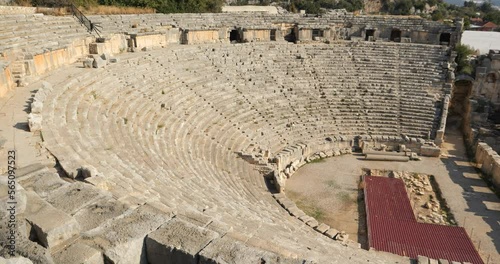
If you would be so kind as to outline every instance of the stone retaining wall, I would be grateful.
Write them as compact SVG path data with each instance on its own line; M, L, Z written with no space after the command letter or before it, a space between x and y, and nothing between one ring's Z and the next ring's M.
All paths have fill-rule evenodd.
M23 55L19 54L18 57L24 57L23 60L6 61L6 62L0 72L0 97L4 97L8 92L14 89L17 85L12 72L12 65L15 63L22 66L25 76L38 76L58 68L64 65L67 65L75 62L83 56L89 54L89 44L94 40L91 38L87 38L85 39L75 40L74 42L66 47L60 49L48 51L34 55L29 54ZM22 82L18 85L23 85Z
M500 187L500 157L497 152L495 152L488 144L481 142L477 144L475 157L476 159L476 163L480 166L481 170L492 183L498 190Z
M373 137L363 136L359 139L359 147L364 151L362 152L369 151L375 149L386 151L397 151L410 153L415 153L422 156L439 157L440 153L440 148L430 141L425 140L420 138L413 138L405 137L401 138L395 137L381 137L377 136Z
M4 97L7 93L9 91L14 88L14 84L10 68L10 64L6 64L0 70L0 97Z
M444 140L444 136L445 132L446 122L448 114L448 110L450 101L450 95L445 95L445 99L444 99L439 128L437 131L435 141L436 145L440 146Z
M88 54L88 47L91 41L92 43L92 37L87 39L79 40L74 41L73 44L69 45L68 47L50 51L32 56L27 56L26 67L26 71L32 75L40 75L48 71L50 71L60 67L66 65L73 63L83 56Z

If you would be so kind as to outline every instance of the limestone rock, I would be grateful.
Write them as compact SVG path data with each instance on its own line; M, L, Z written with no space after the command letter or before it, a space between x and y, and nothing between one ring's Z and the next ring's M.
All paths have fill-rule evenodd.
M49 250L43 247L37 243L26 239L23 239L16 241L16 254L23 256L29 259L34 263L47 264L53 264L55 263L51 255Z
M217 233L204 228L199 227L184 221L178 219L174 219L169 221L153 232L146 237L146 247L148 262L152 264L161 263L190 263L194 264L198 263L197 256L198 253L213 240L219 237Z
M109 53L106 52L100 55L100 57L104 60L108 61L109 63L109 61L112 57L113 56Z
M56 190L49 194L47 198L47 201L60 210L61 210L70 215L74 214L80 209L87 205L92 204L98 199L105 196L110 196L110 194L106 193L95 187L91 185L80 182L75 182L77 183L70 184Z
M31 113L38 114L40 114L42 111L43 107L43 103L38 101L35 101L31 103Z
M44 247L53 247L60 244L79 233L79 226L75 219L63 212L55 208L43 200L34 193L30 191L31 192L27 192L28 204L25 212L27 221L31 224L36 233L38 239Z
M423 256L418 256L418 264L429 264L429 259L427 257Z
M83 60L83 67L86 68L92 68L93 66L94 59L90 58L87 58Z
M106 66L106 61L104 60L99 56L93 56L93 62L92 64L93 68L101 68L105 66Z
M30 264L34 263L29 259L24 257L14 257L6 259L2 257L0 257L0 263L17 264Z
M8 177L0 177L0 219L10 214L8 201L12 200L13 197L16 203L16 207L14 211L16 215L23 213L25 211L27 203L26 191L20 184L16 184L14 196L10 196L8 193L9 187Z
M330 238L334 239L339 232L337 232L339 231L333 228L331 228L325 232L325 235Z
M86 244L101 249L104 253L105 257L112 263L146 263L146 247L144 247L144 241L147 235L159 227L172 217L159 210L145 204L124 215L123 217L118 217L113 221L107 222L95 229L83 233L82 237Z
M42 116L38 114L29 114L28 117L28 123L30 131L33 132L40 131L42 128Z
M320 224L320 225L314 228L317 231L321 233L325 233L328 229L329 230L330 227L327 225L323 223Z
M61 179L57 173L53 172L41 172L43 173L38 173L36 177L31 177L27 179L21 179L19 182L22 186L35 192L42 198L46 198L48 194L57 189L70 183Z
M311 219L305 223L307 224L307 225L314 228L318 226L319 225L318 221L312 218L313 219Z
M280 255L249 246L243 243L225 236L212 242L199 253L200 258L199 260L199 264L208 264L231 263L245 264L266 263L270 263L281 264L279 263L295 264L304 263L304 260L300 259L288 259Z
M88 231L97 227L109 219L112 219L121 215L125 213L128 207L123 203L111 198L104 198L96 201L84 207L77 212L74 216L81 228L82 232Z
M101 252L98 250L81 243L75 243L66 248L59 252L54 255L54 259L55 263L75 263L96 264L100 264L105 263Z

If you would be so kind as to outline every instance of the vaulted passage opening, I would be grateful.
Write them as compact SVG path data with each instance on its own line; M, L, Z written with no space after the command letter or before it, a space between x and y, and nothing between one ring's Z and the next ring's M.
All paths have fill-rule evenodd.
M401 30L395 29L394 28L391 32L390 41L397 42L401 42Z
M439 42L440 44L449 45L451 38L451 34L449 33L441 33L440 36Z
M365 41L371 40L370 39L371 36L373 39L375 32L375 30L373 29L367 29L366 32Z
M270 34L270 40L272 41L276 41L276 34L277 30L275 29L271 29Z
M295 42L296 40L295 32L293 28L289 28L291 29L288 29L285 36L285 40L289 42Z
M235 29L234 29L230 31L230 42L233 43L237 43L241 42L241 38L239 30Z

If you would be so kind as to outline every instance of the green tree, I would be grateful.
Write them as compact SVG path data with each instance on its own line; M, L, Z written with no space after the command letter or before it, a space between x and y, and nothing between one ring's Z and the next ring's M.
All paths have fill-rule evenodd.
M432 20L434 21L438 21L444 19L444 15L442 11L439 9L435 10L432 14Z
M488 13L495 10L493 8L491 2L486 1L481 4L479 9L483 12L486 13Z
M457 73L464 74L472 75L473 71L473 67L470 63L470 56L474 54L475 54L475 52L470 46L462 44L458 45L456 45L455 50L457 54L455 61L457 64L457 70L456 68Z
M490 12L489 12L484 15L483 20L488 21L490 21L498 25L499 23L500 25L500 11L494 10Z
M475 9L477 8L476 4L472 1L464 1L464 7L467 7Z
M408 15L410 14L410 10L413 5L411 0L398 0L396 1L395 2L395 13L399 15Z

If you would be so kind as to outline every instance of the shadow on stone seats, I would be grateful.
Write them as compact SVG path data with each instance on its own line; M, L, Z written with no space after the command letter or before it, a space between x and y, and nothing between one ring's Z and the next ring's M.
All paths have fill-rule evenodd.
M29 128L28 122L19 122L17 123L13 126L14 128L22 130L28 132L30 131Z

